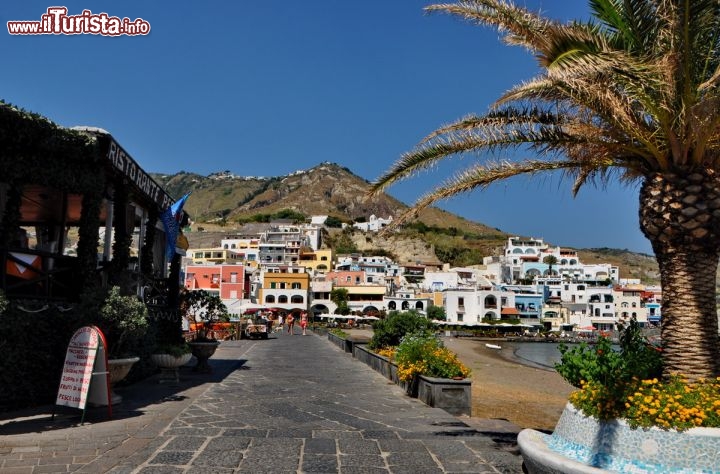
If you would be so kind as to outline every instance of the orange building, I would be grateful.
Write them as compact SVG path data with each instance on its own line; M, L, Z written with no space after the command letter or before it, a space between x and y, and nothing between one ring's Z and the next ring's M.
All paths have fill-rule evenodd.
M185 272L185 288L189 290L198 290L203 289L218 294L222 300L231 299L241 299L246 298L249 293L249 284L246 280L246 268L242 265L187 265Z

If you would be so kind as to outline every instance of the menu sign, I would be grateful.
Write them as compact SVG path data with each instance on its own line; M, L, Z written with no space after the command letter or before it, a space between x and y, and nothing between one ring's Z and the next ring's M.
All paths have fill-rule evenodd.
M68 346L56 401L57 405L73 407L84 409L87 402L88 394L97 356L101 343L104 347L104 338L98 328L94 326L87 326L78 329L72 337Z

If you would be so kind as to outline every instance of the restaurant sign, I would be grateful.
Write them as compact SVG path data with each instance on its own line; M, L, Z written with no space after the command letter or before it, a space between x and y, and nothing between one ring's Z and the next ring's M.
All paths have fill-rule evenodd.
M168 208L174 201L149 174L145 172L131 156L110 136L110 141L108 146L107 157L114 167L118 170L126 177L141 191L150 199L157 203L158 207L163 210Z
M66 406L75 408L84 409L89 399L90 387L93 376L100 374L107 375L107 363L104 352L105 344L105 339L100 329L94 326L86 326L77 330L69 342L66 355L56 401L56 405ZM106 377L100 377L96 382L107 384ZM102 391L107 394L107 389Z

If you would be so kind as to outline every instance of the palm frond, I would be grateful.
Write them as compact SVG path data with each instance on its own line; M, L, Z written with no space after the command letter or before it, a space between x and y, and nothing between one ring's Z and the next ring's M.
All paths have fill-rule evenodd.
M419 212L439 201L478 189L483 189L498 181L502 181L515 176L562 170L577 170L579 165L577 161L571 160L525 160L520 162L503 161L474 166L458 174L430 192L420 197L410 208L395 219L386 229L391 230L417 216ZM612 166L614 162L603 160L594 164L595 168Z
M561 143L567 139L561 128L552 123L559 118L545 111L536 108L528 110L510 109L500 111L496 110L484 117L477 117L471 121L462 120L453 125L445 127L445 133L419 145L416 149L406 153L385 173L372 184L369 195L376 195L397 181L405 179L431 167L440 160L450 156L470 152L493 152L500 149L507 149L524 145ZM471 123L475 124L474 128L468 130L467 126Z
M502 0L467 0L451 4L436 4L423 8L427 13L441 12L461 17L469 21L483 25L496 27L500 32L505 34L503 39L507 44L522 46L533 52L541 50L546 39L545 30L556 23L527 9Z

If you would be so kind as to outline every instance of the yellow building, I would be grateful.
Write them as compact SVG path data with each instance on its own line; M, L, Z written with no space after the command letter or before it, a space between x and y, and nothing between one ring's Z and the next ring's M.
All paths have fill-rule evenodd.
M303 247L300 251L299 259L297 263L302 266L310 270L317 272L324 273L332 270L334 257L332 249L325 249L313 250L309 247Z
M261 286L258 292L258 302L266 306L280 308L289 312L302 311L307 311L309 302L310 274L306 272L304 267L296 266L283 267L263 272L261 278Z
M217 247L213 248L187 249L187 257L191 258L194 265L223 264L242 264L253 267L257 267L258 262L254 260L249 260L245 254L237 250L225 249Z

